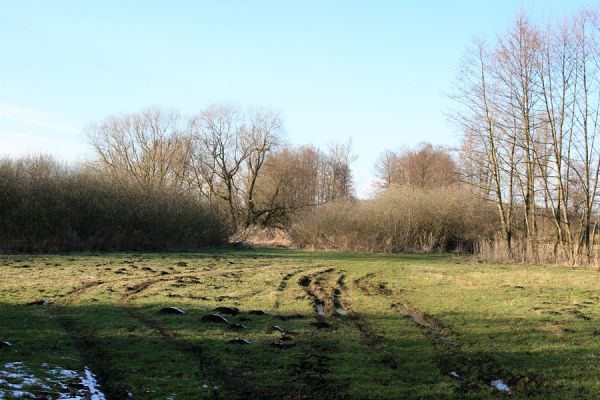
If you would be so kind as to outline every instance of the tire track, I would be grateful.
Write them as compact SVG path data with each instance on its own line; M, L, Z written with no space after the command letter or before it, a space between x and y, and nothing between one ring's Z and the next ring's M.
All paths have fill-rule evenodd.
M336 307L337 314L348 320L359 333L365 343L369 348L377 351L380 355L379 359L387 368L395 369L398 367L398 363L386 344L383 338L371 324L371 323L353 310L352 305L350 291L345 282L345 275L341 274L337 281L337 288L334 289L334 298L333 302Z
M345 399L345 386L332 380L331 371L331 365L334 360L329 354L335 354L339 351L337 344L331 336L330 330L332 321L328 321L327 317L331 315L334 308L332 298L328 295L323 285L335 270L331 267L302 277L298 280L298 284L304 289L314 308L316 321L312 325L318 328L311 332L310 349L302 358L297 367L297 374L303 378L308 392L302 394L301 398L312 399Z
M116 370L112 364L110 359L102 349L97 338L91 333L80 326L75 319L68 317L64 311L62 312L53 312L52 315L62 328L70 337L85 364L89 366L97 378L101 389L107 399L114 400L125 400L131 397L129 391L125 388L119 385L113 377L121 375L121 372Z
M432 344L438 348L438 354L436 362L441 372L452 377L459 383L458 390L462 392L474 392L489 391L493 381L499 380L509 385L511 394L517 391L521 394L533 395L532 391L528 390L526 386L528 382L539 380L537 377L517 375L506 370L500 364L487 354L471 354L463 349L462 345L453 338L454 334L452 327L440 320L422 311L407 300L402 298L400 293L392 290L383 282L372 282L378 273L369 273L353 281L354 285L367 296L381 296L391 301L390 308L398 314L410 320L425 332L426 336ZM501 394L498 390L496 393Z
M276 299L275 298L274 309L276 311L280 309L281 302L281 298L287 287L289 281L295 276L299 273L305 269L299 268L291 272L290 272L283 276L277 288Z

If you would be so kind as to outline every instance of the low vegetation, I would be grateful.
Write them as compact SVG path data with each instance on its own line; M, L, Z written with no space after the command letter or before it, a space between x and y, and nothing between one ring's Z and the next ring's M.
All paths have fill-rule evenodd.
M138 186L114 180L111 175L91 169L62 165L48 157L34 157L17 160L0 160L0 252L25 252L58 251L81 249L111 250L132 249L170 249L213 246L225 242L231 230L206 203L194 197L169 190L155 191Z
M291 229L291 237L298 246L319 249L335 249L347 251L389 252L422 252L426 253L451 251L460 252L473 252L475 246L487 236L494 232L494 213L488 203L483 202L464 187L456 185L433 188L423 188L411 186L400 186L390 187L372 200L334 203L316 208L299 215Z
M265 251L224 249L200 253L163 253L0 256L0 310L0 397L9 400L30 392L36 398L68 398L88 390L88 398L127 399L248 399L306 399L323 398L356 399L549 399L596 398L600 392L597 357L599 349L597 320L600 316L599 281L594 270L552 266L474 264L462 257L413 255L371 255L275 250ZM93 378L99 385L81 386L82 376Z

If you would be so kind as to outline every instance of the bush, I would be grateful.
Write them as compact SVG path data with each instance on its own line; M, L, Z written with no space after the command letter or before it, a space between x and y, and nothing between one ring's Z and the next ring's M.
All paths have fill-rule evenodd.
M476 243L488 234L492 229L489 221L495 221L495 215L491 209L469 191L457 185L455 186L425 189L404 186L390 188L372 200L332 203L312 209L297 216L291 228L291 237L295 244L302 247L351 251L389 252L441 252L445 251L472 252Z
M80 250L127 250L189 248L221 244L227 237L230 230L215 213L201 201L192 196L167 190L161 191L144 190L131 184L117 183L110 175L81 167L75 168L64 166L47 157L32 157L16 160L0 160L0 252L26 252Z

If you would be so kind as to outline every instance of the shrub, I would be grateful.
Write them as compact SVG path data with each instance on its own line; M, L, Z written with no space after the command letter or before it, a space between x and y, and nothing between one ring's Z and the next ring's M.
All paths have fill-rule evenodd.
M193 196L168 190L159 191L145 190L130 184L118 183L108 174L81 167L70 167L60 164L48 157L28 157L19 160L0 160L0 251L11 252L63 251L68 250L120 250L186 248L215 245L225 241L230 230L209 207Z
M476 243L490 232L495 218L492 210L471 193L462 187L456 185L447 187L431 188L418 188L403 186L390 188L372 200L339 202L317 207L298 215L291 228L291 237L297 246L323 249L334 249L351 251L392 252L440 252L445 251L472 252Z

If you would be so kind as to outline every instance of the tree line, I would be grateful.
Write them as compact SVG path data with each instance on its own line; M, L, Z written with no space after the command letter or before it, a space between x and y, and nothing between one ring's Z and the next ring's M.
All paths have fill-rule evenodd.
M88 125L85 130L95 151L95 157L81 164L68 165L45 155L0 160L0 251L38 251L84 249L124 250L131 249L190 248L223 244L233 234L252 226L289 226L292 215L299 210L353 197L351 167L351 149L349 144L333 144L324 150L311 145L295 146L285 142L283 123L279 114L269 109L245 109L221 103L207 107L195 115L185 118L177 111L151 107L138 112L116 115Z
M112 248L210 245L225 242L231 235L254 226L282 227L297 245L305 247L394 252L403 251L470 251L488 259L541 262L592 262L597 256L600 167L600 21L595 11L586 10L542 25L519 13L512 25L491 41L475 40L466 54L451 97L456 107L449 116L463 134L460 148L452 150L426 143L395 151L385 149L374 167L378 180L377 192L369 199L355 199L351 166L354 158L350 143L336 143L323 150L311 145L292 145L285 140L283 119L277 112L264 108L244 108L226 104L211 105L188 117L176 111L153 107L137 112L113 116L89 125L85 130L95 150L95 157L82 165L67 166L42 157L0 162L0 218L3 249L69 248L69 239L78 248Z
M184 118L177 112L153 107L136 113L114 116L89 126L86 131L97 153L97 168L107 171L118 180L133 182L147 190L163 190L167 188L182 193L190 193L205 201L217 213L226 218L235 231L257 224L283 224L294 210L352 197L351 150L349 144L333 144L325 152L313 146L292 146L284 141L282 120L279 114L269 109L244 109L230 105L220 104L209 106L192 117Z
M461 154L462 179L473 187L481 197L494 204L500 224L499 236L494 245L499 252L520 260L542 261L547 258L574 262L578 259L590 260L594 253L598 224L598 191L600 168L599 137L600 91L600 53L599 40L600 26L597 13L591 10L584 10L560 20L537 25L524 15L518 15L513 25L491 42L476 40L465 59L453 97L458 106L453 118L464 132Z

